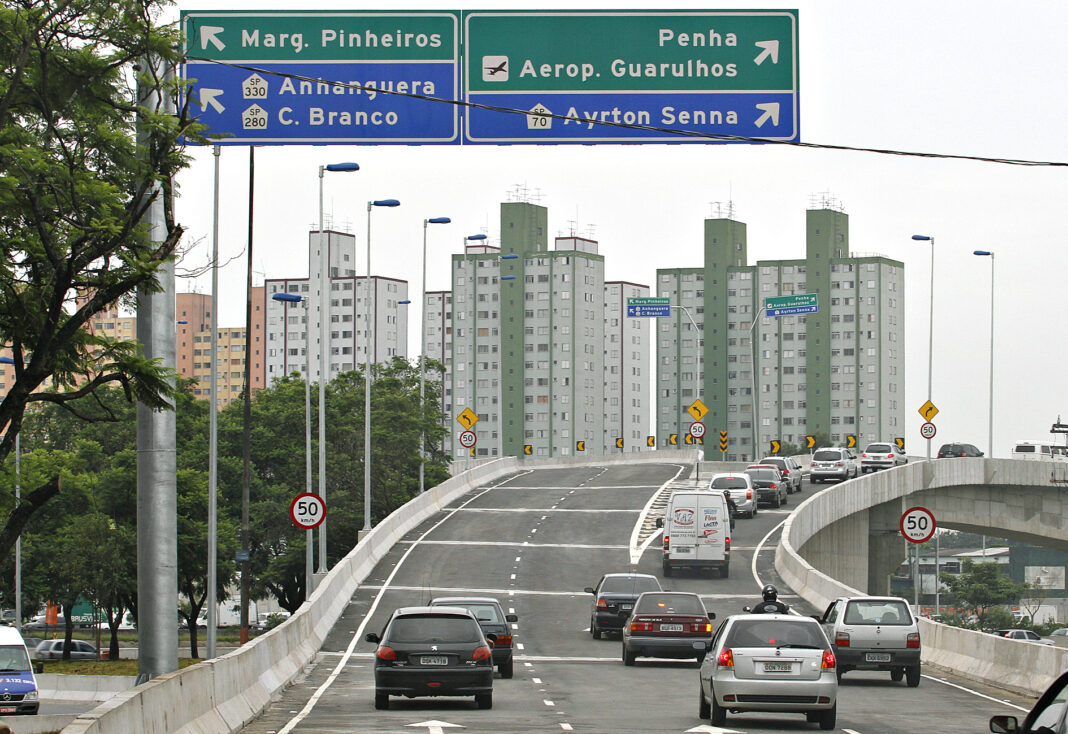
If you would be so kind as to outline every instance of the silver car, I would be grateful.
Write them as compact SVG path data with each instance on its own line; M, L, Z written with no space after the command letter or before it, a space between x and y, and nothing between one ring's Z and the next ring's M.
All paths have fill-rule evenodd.
M63 658L63 639L48 639L40 642L35 649L34 657L39 660L58 660ZM89 643L79 640L71 640L69 660L95 660L99 658L98 650Z
M859 470L849 450L835 447L819 448L813 455L809 473L809 479L811 483L819 483L829 480L844 481L858 476Z
M784 614L747 614L729 616L714 637L711 649L700 668L699 717L710 720L713 727L724 727L727 713L762 712L804 713L809 723L819 723L821 730L833 729L835 725L838 682L836 675L836 657L824 632L815 619Z
M862 473L873 472L880 469L892 468L907 463L907 456L892 443L881 442L869 444L860 455L860 467Z
M918 687L921 677L921 642L917 623L906 600L896 597L865 596L861 597L840 597L830 604L821 618L824 631L833 643L838 660L838 678L852 670L868 670L889 671L891 680L900 682L904 676L909 687Z
M744 473L720 473L713 476L709 484L709 490L728 491L735 506L735 513L752 519L757 513L757 502L755 489L749 476Z
M787 485L787 494L800 492L802 488L802 469L799 463L791 457L777 456L770 456L762 459L757 463L762 464L769 464L778 467L781 475L784 481Z

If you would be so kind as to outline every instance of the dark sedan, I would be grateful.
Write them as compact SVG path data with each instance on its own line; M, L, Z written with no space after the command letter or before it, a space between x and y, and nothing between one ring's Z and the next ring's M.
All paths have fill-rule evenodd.
M610 631L621 632L638 596L647 591L661 591L661 585L656 577L648 574L624 573L613 573L602 576L596 587L586 587L584 591L596 597L591 613L590 624L590 633L594 639L600 639L603 634Z
M698 594L682 592L648 592L641 595L635 603L633 613L623 631L622 658L624 665L632 666L638 656L682 659L695 658L700 664L710 647L712 638L714 613L708 613Z
M459 607L402 607L395 611L381 634L368 633L365 640L378 644L374 661L375 693L375 709L388 709L390 696L420 697L437 696L473 696L480 709L492 709L493 663L491 645L484 636L476 618L469 610Z
M966 443L949 443L941 446L938 451L937 458L970 457L980 457L984 456L983 452L979 450L976 446Z
M497 599L490 597L441 597L431 600L431 606L449 606L466 608L474 614L485 636L494 640L492 651L493 660L503 678L513 678L513 636L510 624L519 622L516 614L506 614Z

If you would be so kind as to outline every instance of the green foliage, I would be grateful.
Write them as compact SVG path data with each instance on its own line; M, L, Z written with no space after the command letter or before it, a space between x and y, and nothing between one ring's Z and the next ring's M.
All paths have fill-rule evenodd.
M940 579L949 589L949 596L959 606L974 610L980 619L980 627L984 629L998 628L991 619L999 612L995 605L1014 603L1019 599L1026 589L1026 585L1013 582L1007 575L1003 574L996 563L974 563L969 559L965 559L961 574L956 575L943 572ZM1012 617L1008 614L1009 618L1007 626L1012 626Z

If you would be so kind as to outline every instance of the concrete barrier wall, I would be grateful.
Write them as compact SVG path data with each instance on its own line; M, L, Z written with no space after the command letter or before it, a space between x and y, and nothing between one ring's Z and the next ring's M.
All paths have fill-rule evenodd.
M699 459L699 450L647 452L552 458L504 458L483 463L426 491L380 522L353 550L330 570L308 600L285 622L232 653L157 678L118 694L91 711L82 714L62 730L64 734L227 734L239 730L263 710L273 694L292 681L310 662L363 579L396 542L426 519L471 489L518 471L581 465L597 466L642 463L692 464Z
M798 551L817 536L824 546L840 548L843 555L852 552L845 541L836 537L839 528L851 527L845 520L882 503L906 500L918 492L936 500L942 488L948 495L964 487L995 485L1026 488L1039 496L1038 503L1047 516L1042 521L1053 542L1063 542L1064 529L1056 524L1056 514L1065 501L1065 488L1051 484L1051 466L1040 462L986 459L955 459L930 462L914 462L895 469L874 473L840 485L833 485L807 498L786 520L775 558L775 567L784 580L808 602L821 611L836 597L862 595L867 592L854 587L813 566ZM1033 695L1041 693L1059 674L1068 669L1068 650L1002 638L920 619L923 661L991 684ZM1003 497L1002 508L984 508L983 517L1027 514L1009 509L1014 498ZM1019 502L1031 508L1037 501L1028 495ZM991 530L1004 526L991 524Z

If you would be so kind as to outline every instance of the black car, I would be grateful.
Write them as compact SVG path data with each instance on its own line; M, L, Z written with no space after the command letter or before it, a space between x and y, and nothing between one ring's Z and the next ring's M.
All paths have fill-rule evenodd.
M595 595L596 600L591 611L590 632L594 639L600 639L603 633L610 631L621 632L638 596L647 591L662 591L660 584L656 577L648 574L626 573L614 573L603 575L595 587L586 587L585 592Z
M699 664L703 660L712 643L714 614L707 611L700 597L696 593L682 592L648 592L641 595L635 603L633 614L624 628L622 640L622 660L624 665L633 666L637 657L661 657L679 659L696 658Z
M787 486L781 476L777 467L770 465L750 465L745 471L750 477L756 491L758 503L768 504L775 508L787 503Z
M492 652L493 660L503 678L513 678L513 638L512 629L509 624L518 622L517 614L506 614L497 599L490 597L441 597L433 599L429 604L434 607L441 606L461 607L469 610L474 614L485 636L489 639L491 634L495 636Z
M937 454L937 458L964 457L981 457L985 454L975 446L967 443L949 443L941 446Z
M479 709L492 709L493 661L491 647L493 634L488 643L474 614L461 607L402 607L395 610L381 634L371 633L366 635L366 641L378 644L374 662L375 690L375 709L389 709L389 696L421 697L434 696L474 696Z

